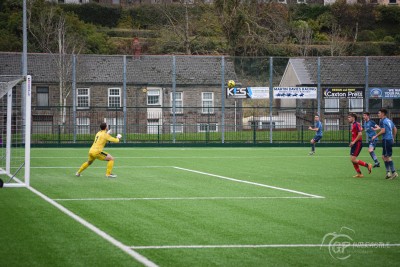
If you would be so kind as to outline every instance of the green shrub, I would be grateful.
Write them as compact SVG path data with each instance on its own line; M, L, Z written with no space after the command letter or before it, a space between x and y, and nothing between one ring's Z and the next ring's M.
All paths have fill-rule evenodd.
M358 43L352 47L352 55L355 56L378 56L382 55L382 52L380 48L379 44L368 42L364 42L366 43Z
M361 31L358 36L358 41L365 42L372 41L376 41L377 39L376 35L373 31L367 30L363 30L365 31Z
M62 9L66 11L75 13L79 19L87 23L91 23L93 24L111 28L116 27L121 17L122 11L121 7L108 7L104 6L94 3L87 4L79 5L74 4L70 4L60 5Z
M391 36L386 36L383 38L383 42L388 42L386 43L393 42L395 41L395 38Z

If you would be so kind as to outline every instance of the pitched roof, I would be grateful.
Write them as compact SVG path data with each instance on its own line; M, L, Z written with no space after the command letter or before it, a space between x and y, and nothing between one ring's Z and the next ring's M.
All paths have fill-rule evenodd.
M217 85L221 84L222 75L221 77L222 62L221 57L207 56L176 56L176 85ZM110 56L106 55L79 55L76 57L77 65L76 78L78 83L97 83L120 84L123 80L123 55ZM127 84L172 85L173 56L141 56L139 60L127 55ZM37 83L55 83L58 81L57 70L57 55L45 54L28 54L28 73L33 76L33 81ZM17 75L21 73L21 53L0 53L0 75ZM230 57L225 57L225 77L236 78L233 61ZM68 58L72 58L69 54Z
M366 79L366 57L320 57L321 80L321 84L326 85L365 85ZM368 82L369 86L400 86L400 57L368 57ZM301 85L305 85L318 84L317 69L318 67L317 58L296 58L294 59L290 59L289 62L293 68Z

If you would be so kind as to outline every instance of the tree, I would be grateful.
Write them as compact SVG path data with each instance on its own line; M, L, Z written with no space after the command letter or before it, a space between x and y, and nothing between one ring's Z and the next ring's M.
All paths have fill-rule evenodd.
M22 7L20 1L10 0L0 0L0 51L22 51Z
M294 22L292 26L293 28L293 34L294 34L299 45L300 53L301 56L307 56L309 47L311 45L312 41L312 30L306 21L302 20L299 20Z
M167 19L168 23L164 28L169 31L171 31L176 38L177 38L178 42L182 44L185 54L189 55L192 54L191 47L191 43L198 37L193 34L192 24L192 20L190 12L193 7L189 7L189 0L179 0L179 6L169 6L161 4L157 6Z
M331 56L341 56L345 55L346 52L350 45L348 41L347 41L345 37L343 37L341 29L339 25L335 24L333 24L329 36L329 42L330 52Z
M58 6L45 3L41 0L35 1L34 0L29 2L28 17L28 28L31 35L42 50L42 51L50 54L58 70L56 70L59 82L59 104L60 108L59 125L65 125L66 119L66 101L71 92L71 85L72 55L80 53L84 47L84 43L79 36L70 22L74 20L73 16L64 13Z
M215 6L216 12L219 17L226 37L231 48L231 53L234 54L258 56L265 55L266 47L271 44L276 44L284 41L289 37L288 11L287 7L272 2L265 4L260 4L256 1L250 0L239 1L233 0L215 0Z
M59 82L59 104L60 108L59 125L65 125L66 119L66 110L67 100L71 92L72 86L71 80L72 64L72 55L78 55L82 52L101 52L106 53L110 51L106 36L104 34L96 32L94 26L86 24L79 20L75 14L65 12L59 6L48 3L43 0L32 0L28 2L28 28L33 45L37 47L40 52L44 52L50 54L56 67L56 71Z

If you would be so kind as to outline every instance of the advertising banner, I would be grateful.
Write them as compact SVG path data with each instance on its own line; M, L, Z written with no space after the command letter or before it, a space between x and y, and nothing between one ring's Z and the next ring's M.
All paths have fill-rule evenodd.
M273 87L273 95L275 99L317 99L317 87ZM269 99L269 87L254 87L238 88L227 88L226 94L227 98L240 98L261 99Z
M274 87L273 90L273 94L275 99L317 99L317 87Z
M233 87L235 88L227 88L227 92L226 97L229 98L247 98L247 88L239 88Z
M364 88L324 88L323 90L323 94L324 98L341 99L363 99L364 97Z
M369 92L369 96L370 98L385 99L396 99L400 98L400 88L370 88Z
M256 99L269 99L269 87L247 87L247 93L249 98Z

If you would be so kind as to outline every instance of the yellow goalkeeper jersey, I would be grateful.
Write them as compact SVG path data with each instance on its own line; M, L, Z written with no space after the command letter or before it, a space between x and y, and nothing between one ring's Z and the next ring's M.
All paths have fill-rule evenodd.
M119 141L119 139L113 137L106 132L106 130L100 130L96 135L93 143L89 151L90 154L97 154L103 151L104 148L107 142L108 141L116 143L120 142Z

